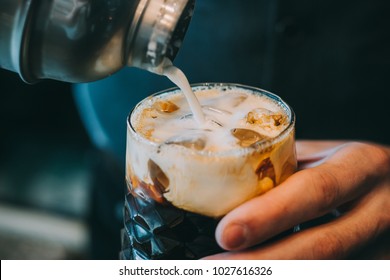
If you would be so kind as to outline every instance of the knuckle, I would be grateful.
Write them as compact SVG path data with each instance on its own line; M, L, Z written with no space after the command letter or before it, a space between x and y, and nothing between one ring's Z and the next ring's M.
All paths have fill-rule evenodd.
M314 200L315 204L318 209L318 214L323 214L334 208L337 204L339 196L340 190L340 185L336 176L331 172L324 169L312 169L309 174L312 184L312 190L314 194Z
M366 143L354 142L350 144L352 148L355 148L360 150L364 160L368 162L369 160L372 164L371 167L375 168L376 171L382 173L380 174L385 174L390 176L389 172L388 171L390 168L390 150L384 147L376 144Z
M379 168L378 171L382 173L387 175L387 180L389 180L390 182L390 172L389 174L390 166L390 153L386 150L382 148L377 146L373 146L372 149L371 153L375 159Z

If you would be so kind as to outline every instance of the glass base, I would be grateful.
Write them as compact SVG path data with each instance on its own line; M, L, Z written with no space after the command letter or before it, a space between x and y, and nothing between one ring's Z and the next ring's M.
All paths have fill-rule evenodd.
M122 250L119 257L123 260L170 259L182 259L186 260L197 259L224 251L217 245L215 238L215 229L219 220L181 210L169 205L161 205L153 201L127 194L126 196L124 211L124 228L122 231Z

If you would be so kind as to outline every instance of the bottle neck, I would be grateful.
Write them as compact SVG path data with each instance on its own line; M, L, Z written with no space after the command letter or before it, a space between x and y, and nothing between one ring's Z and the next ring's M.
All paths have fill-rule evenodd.
M192 15L194 7L194 0L140 0L127 36L127 44L128 48L127 65L144 69L158 73L161 65L165 58L172 60L174 59L181 45Z
M98 80L114 73L126 65L157 72L159 66L165 58L173 60L178 51L192 15L195 0L121 0L117 1L99 0L56 0L50 1L28 0L24 1L4 0L0 8L0 67L19 73L22 79L27 82L34 82L40 79L45 78L71 82L84 82Z

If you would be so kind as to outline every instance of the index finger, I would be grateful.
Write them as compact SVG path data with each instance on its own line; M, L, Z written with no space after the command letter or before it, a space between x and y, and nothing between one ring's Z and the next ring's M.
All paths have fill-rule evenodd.
M237 250L246 248L259 243L300 223L320 216L340 205L357 197L368 190L368 186L376 185L379 172L386 172L377 167L383 165L380 161L386 160L382 150L369 145L358 143L354 143L341 146L337 151L323 159L321 163L317 166L297 172L277 187L263 195L255 198L240 206L229 213L222 219L217 228L216 235L218 243L226 250Z

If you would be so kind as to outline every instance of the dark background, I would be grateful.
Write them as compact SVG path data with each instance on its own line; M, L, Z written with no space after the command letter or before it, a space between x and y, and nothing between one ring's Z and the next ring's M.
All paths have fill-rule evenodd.
M88 245L88 235L85 221L88 217L89 199L88 189L90 174L90 165L94 152L81 122L72 97L70 84L53 81L42 81L33 85L24 84L17 74L4 70L0 70L0 259L47 259L85 258Z

